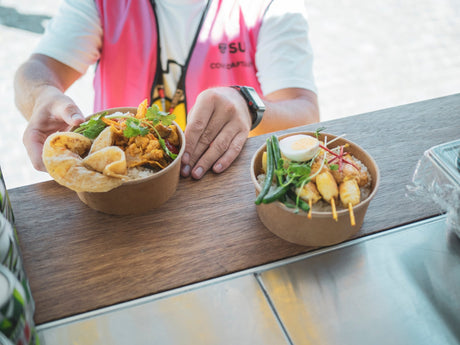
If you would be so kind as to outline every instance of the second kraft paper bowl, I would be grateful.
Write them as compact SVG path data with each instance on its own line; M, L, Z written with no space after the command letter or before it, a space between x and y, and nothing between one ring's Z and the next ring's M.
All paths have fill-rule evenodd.
M316 211L313 204L311 220L307 217L307 213L302 211L297 212L278 201L267 204L262 203L256 206L257 215L266 228L277 236L289 242L306 246L328 246L348 240L359 231L362 226L368 206L378 190L380 182L380 173L376 163L369 153L356 144L343 138L338 138L333 146L349 144L346 150L359 160L366 166L371 178L369 195L353 208L356 224L351 226L349 211L345 209L337 210L338 221L333 220L331 211ZM262 173L262 157L267 148L265 143L254 154L251 161L250 174L255 190L256 198L262 188L258 181L257 176ZM303 134L314 136L314 132L296 132L277 137L280 140L290 135ZM326 135L330 142L337 136L325 133L321 133L318 139L323 140Z

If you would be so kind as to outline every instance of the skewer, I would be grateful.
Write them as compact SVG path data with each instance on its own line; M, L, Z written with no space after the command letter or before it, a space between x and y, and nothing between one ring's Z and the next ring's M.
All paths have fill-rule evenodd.
M308 200L309 209L307 217L309 219L313 218L312 217L312 202L311 198L309 199Z
M339 221L338 220L336 209L335 200L334 198L331 198L331 202L332 212L333 218L335 221Z
M348 207L350 216L350 220L351 226L355 226L356 225L355 220L354 212L353 211L353 207L351 203L348 203Z
M335 202L335 198L339 196L339 192L337 184L333 176L329 170L325 170L316 176L316 182L317 188L323 199L331 204L332 210L333 219L338 221Z

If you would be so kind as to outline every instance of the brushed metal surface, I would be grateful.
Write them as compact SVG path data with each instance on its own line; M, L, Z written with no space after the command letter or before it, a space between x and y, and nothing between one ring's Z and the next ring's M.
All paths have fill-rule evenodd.
M424 345L441 344L446 345L460 344L460 239L446 228L445 217L438 217L431 221L426 221L405 227L399 231L394 231L330 251L324 252L293 263L260 272L258 278L269 297L289 337L294 344L361 344Z
M449 345L460 344L460 239L447 228L445 215L327 248L296 257L182 288L38 326L41 343L45 345L66 344L104 345L133 344L315 344L371 344L375 345L438 344Z
M135 303L117 306L99 314L88 314L55 324L39 326L39 334L42 345L60 345L64 344L83 345L169 344L173 345L190 344L245 344L278 345L287 343L282 330L254 276L249 274L243 276L206 285L202 285L198 288L160 298L145 299Z

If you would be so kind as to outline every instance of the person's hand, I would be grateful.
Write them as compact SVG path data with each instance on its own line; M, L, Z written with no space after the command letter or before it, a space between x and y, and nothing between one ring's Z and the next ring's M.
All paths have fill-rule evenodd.
M47 137L51 134L58 131L64 131L68 130L72 127L80 124L85 120L80 110L70 98L54 87L44 86L37 98L32 115L26 128L23 137L23 142L26 148L31 161L36 170L46 171L42 158L43 145Z
M199 179L211 168L215 173L219 173L227 169L240 153L247 139L251 125L251 118L247 104L237 90L229 87L221 87L205 90L199 95L194 106L189 113L185 133L186 143L185 152L182 158L181 174L185 177L191 175L194 179Z

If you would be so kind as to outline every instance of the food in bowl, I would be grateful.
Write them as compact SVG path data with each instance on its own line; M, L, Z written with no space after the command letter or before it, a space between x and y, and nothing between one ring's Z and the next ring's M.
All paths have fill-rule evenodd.
M341 136L329 135L320 129L315 132L300 132L270 137L254 154L251 163L251 176L256 192L256 210L259 218L266 228L279 237L293 243L310 246L321 246L339 243L349 238L361 228L369 204L378 189L380 178L377 164L367 152L357 145Z
M318 210L330 210L334 220L337 220L337 209L345 208L349 210L351 224L355 226L355 220L353 216L353 207L370 193L371 178L365 165L355 157L346 151L347 144L343 145L334 145L334 140L327 142L327 136L324 142L318 140L318 131L315 136L300 134L289 136L280 140L275 135L267 140L267 149L263 155L262 171L257 177L263 187L256 200L256 204L280 201L288 207L307 212L310 219L314 208Z
M77 192L107 192L120 186L125 182L144 178L152 175L166 168L176 159L181 147L181 140L180 131L174 123L175 115L161 112L157 106L149 107L146 99L138 107L135 112L114 112L110 114L102 112L95 115L70 132L58 132L49 136L45 142L43 152L43 161L48 172L58 183Z

